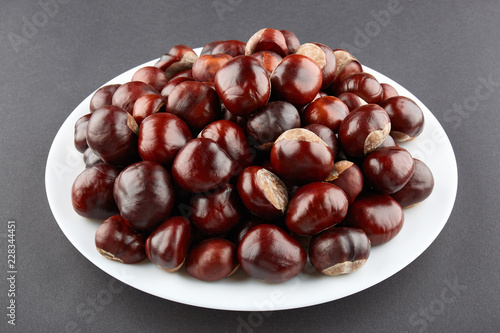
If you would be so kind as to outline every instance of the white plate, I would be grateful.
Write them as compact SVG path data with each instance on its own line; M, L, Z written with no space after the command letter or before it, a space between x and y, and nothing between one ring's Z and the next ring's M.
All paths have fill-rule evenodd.
M423 111L425 116L425 129L417 139L402 146L429 166L435 178L434 192L426 201L405 211L405 224L400 234L388 243L373 248L369 260L359 271L344 276L328 277L308 270L291 280L281 284L268 284L246 277L242 269L230 278L210 283L199 281L191 277L183 270L176 273L167 273L146 260L140 264L126 265L106 259L95 250L94 235L100 222L81 217L74 212L71 203L71 186L77 175L85 169L82 157L73 147L73 134L75 121L89 110L90 95L70 114L56 135L48 156L45 179L48 200L55 219L68 239L84 256L101 269L122 282L143 291L172 301L214 309L258 311L299 308L335 300L364 290L388 278L415 260L436 238L449 218L454 204L457 188L457 165L452 147L444 130L428 108L407 90L389 78L365 66L365 71L374 75L379 81L393 85L399 93L413 99ZM107 83L124 83L130 80L134 72L141 67L154 64L154 60L123 73Z

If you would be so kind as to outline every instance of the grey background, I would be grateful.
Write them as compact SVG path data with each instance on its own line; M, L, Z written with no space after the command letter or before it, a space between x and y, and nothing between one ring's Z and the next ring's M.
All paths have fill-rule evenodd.
M425 331L436 332L494 332L500 328L499 247L499 141L500 69L498 63L500 51L500 1L399 1L398 10L376 26L376 13L387 11L394 1L252 1L230 0L208 1L105 1L61 0L58 6L47 7L52 16L40 14L43 5L34 1L4 0L0 12L0 242L0 330L24 332L105 331L135 332L139 331L268 332L276 331L353 332ZM237 39L245 41L255 32L264 27L292 30L302 42L317 41L335 48L344 47L353 52L361 62L393 79L411 91L434 113L445 129L455 150L459 172L459 185L456 203L447 225L433 244L416 260L403 270L380 284L347 298L307 308L276 312L267 316L257 313L219 311L183 305L149 295L114 280L83 257L64 236L51 214L45 194L44 177L47 154L56 132L70 112L90 93L109 79L135 66L158 57L177 43L197 47L214 40ZM6 238L8 219L17 222L17 326L7 325ZM103 290L115 291L106 306L92 305ZM35 31L23 31L26 21L39 23ZM26 39L16 44L8 38L25 33ZM489 79L497 83L484 90L483 81ZM363 39L359 32L368 29L370 35ZM477 88L482 94L480 99L475 96ZM253 324L243 328L242 321Z

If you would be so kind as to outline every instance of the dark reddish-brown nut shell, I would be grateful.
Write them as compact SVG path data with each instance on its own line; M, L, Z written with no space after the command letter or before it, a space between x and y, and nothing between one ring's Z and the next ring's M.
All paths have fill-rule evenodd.
M347 92L338 95L338 98L344 102L349 109L349 111L352 111L363 105L368 104L362 98L353 93Z
M192 228L190 222L186 217L176 216L170 218L159 225L150 235L147 239L145 245L147 258L157 266L168 272L175 272L181 267L185 260L191 244L192 238Z
M257 59L251 56L239 56L224 64L219 70L216 75L214 81L215 88L221 100L229 111L239 116L244 116L248 115L267 104L271 93L271 87L267 71Z
M106 105L112 105L112 99L113 95L118 88L122 84L110 84L112 85L107 85L100 88L95 92L90 101L89 108L91 113L98 109L99 108Z
M193 80L194 80L192 74L192 69L188 69L181 71L173 75L169 80L169 82L177 78L181 78L179 77L185 78L189 78Z
M283 35L285 38L289 54L293 54L297 48L301 45L299 40L295 34L290 31L286 30L280 30L280 31Z
M255 146L262 150L270 150L274 142L281 134L287 130L301 127L301 123L300 116L296 108L290 103L283 101L275 101L269 103L261 109L249 117L247 122L246 129L249 138Z
M170 80L164 87L161 91L161 95L167 99L170 94L174 89L176 87L181 83L185 81L193 81L195 80L191 77L175 77Z
M114 93L112 99L112 105L120 107L127 111L128 113L132 114L134 105L138 98L144 95L151 94L160 94L157 90L151 86L143 82L137 81L132 81L121 85Z
M192 70L192 75L195 80L201 82L213 82L216 74L219 69L227 62L234 58L227 54L221 53L217 53L219 54L203 55L196 59L193 65Z
M259 60L268 73L270 76L274 70L281 61L283 58L278 54L272 51L258 51L260 52L253 53L252 56Z
M137 263L146 259L144 237L126 223L125 219L119 215L114 215L105 220L98 228L95 234L95 245L98 252L107 259L127 264Z
M87 132L87 128L88 122L92 114L90 113L79 118L76 122L74 128L74 143L75 147L80 153L84 153L88 146L86 138Z
M390 134L391 125L390 118L383 108L374 104L366 104L352 111L342 122L339 128L338 137L344 152L351 156L357 157L361 157L376 149L386 138Z
M169 52L174 52L174 54L169 54L169 53L162 55L154 66L159 68L164 71L167 78L168 79L172 78L175 74L185 70L191 69L194 62L198 56L191 48L183 46L185 47L177 47L172 48Z
M285 185L278 176L263 167L255 166L250 166L242 171L238 178L237 184L237 188L239 195L245 206L250 212L265 219L272 219L284 215L288 204L288 196L287 189Z
M87 148L84 153L83 155L83 159L85 164L85 168L89 168L95 165L99 164L104 163L93 151L91 148Z
M393 147L398 146L394 139L391 135L386 136L388 137L376 148L378 149L382 147Z
M215 55L216 54L226 54L235 57L242 55L245 55L245 49L246 43L243 42L238 40L225 40L227 41L218 42L214 47L211 52L211 54Z
M200 82L192 81L185 81L176 86L173 91L169 94L166 107L166 111L175 115L182 119L189 127L194 132L198 132L212 122L220 118L221 114L220 101L215 90L208 86Z
M194 195L191 199L190 206L191 213L190 218L195 227L196 227L204 233L208 235L221 235L227 232L235 226L240 221L243 210L243 206L241 202L236 189L234 185L227 183L212 191Z
M177 184L182 188L191 192L202 192L214 189L229 181L234 172L235 164L228 154L213 140L205 138L198 138L190 141L181 149L174 160L172 167L172 174Z
M119 166L126 166L138 160L139 156L137 151L138 133L139 128L135 120L130 113L119 107L115 106L104 106L94 112L88 121L86 138L88 145L100 159L107 163Z
M155 94L148 94L144 95L137 99L136 103L134 105L132 115L138 124L140 125L145 118L162 110L164 111L166 104L166 100L163 96Z
M202 49L200 55L212 54L213 49L219 44L223 42L224 41L214 41L205 45Z
M360 195L349 208L348 213L343 223L344 227L353 227L363 229L370 239L372 247L386 243L395 237L402 229L404 221L404 214L400 205L388 194L369 193Z
M224 104L221 105L222 115L222 119L231 121L235 123L245 130L246 128L247 118L245 117L240 116L236 115L228 110L225 106Z
M356 73L347 77L340 81L337 90L337 94L341 94L346 92L350 92L356 94L368 103L378 103L382 100L383 96L383 90L380 84L374 76L368 73Z
M330 86L335 78L336 74L337 64L335 56L331 48L324 44L318 43L313 43L318 46L322 49L325 54L326 62L325 67L321 68L322 74L322 85L321 89L324 90Z
M334 49L333 52L335 56L337 65L333 88L342 80L351 74L363 72L362 66L360 62L351 54L345 50L341 49Z
M210 124L201 131L198 137L210 139L214 141L232 158L235 163L234 175L237 176L243 169L252 164L255 153L253 152L243 129L235 123L228 120L218 120Z
M426 164L418 159L414 159L415 168L412 176L403 188L390 195L404 208L409 208L423 201L429 197L433 190L434 186L434 180L432 172Z
M114 197L120 211L120 215L126 219L130 226L139 231L149 231L154 229L160 224L168 218L173 208L175 197L175 192L171 177L167 170L158 163L151 161L142 161L133 164L124 169L117 177L114 184Z
M142 159L156 162L169 169L176 155L185 144L193 138L189 128L179 117L169 113L157 113L146 118L141 125L139 130L138 151Z
M328 182L337 186L342 189L345 193L348 199L349 204L352 204L356 198L361 192L364 186L364 178L362 173L360 169L357 165L350 161L343 160L335 163L333 172L331 176L329 177Z
M251 277L270 283L280 283L291 279L299 274L305 266L307 256L306 252L299 242L283 230L277 226L268 224L260 224L249 230L238 246L238 260L243 270Z
M237 248L235 244L226 239L214 238L204 240L197 244L190 250L185 263L187 273L197 279L204 281L215 281L223 279L230 276L238 269L239 265L237 258Z
M337 156L339 151L339 147L337 138L334 132L329 128L323 125L319 124L311 124L304 127L304 129L306 129L314 133L327 144L332 151L332 156L333 154L334 160Z
M271 76L271 83L273 95L281 99L289 102L298 107L305 105L313 100L320 91L322 84L322 75L319 66L311 58L298 54L293 54L284 57Z
M287 210L285 223L288 229L295 234L300 235L314 235L341 222L345 218L348 208L348 200L346 194L338 187L329 183L323 182L318 182L314 183L310 183L299 188L290 202Z
M380 105L385 109L391 120L391 136L398 142L404 142L412 140L419 135L420 135L423 130L424 124L424 116L422 111L418 105L412 100L404 96L397 96L388 99Z
M277 174L290 182L300 184L326 180L333 168L334 163L334 159L332 151L328 145L314 133L301 127L300 129L292 129L285 132L278 137L271 150L270 159L273 168Z
M255 33L251 38L247 41L245 49L245 55L250 55L256 52L261 51L271 51L275 52L284 58L288 53L288 48L287 43L285 37L281 31L275 29L265 28Z
M249 230L260 224L268 223L263 219L258 217L252 214L248 214L242 218L239 223L226 234L225 237L227 239L238 245Z
M410 179L414 171L414 161L411 155L406 149L398 147L381 147L367 155L362 164L362 171L366 181L379 192L390 194L399 191Z
M326 275L333 276L354 272L363 266L369 257L371 249L371 245L370 240L364 231L358 228L349 228L341 227L339 228L332 228L324 231L312 237L309 247L309 257L313 266L318 271Z
M399 96L399 94L395 88L391 85L386 83L381 83L381 84L383 91L383 97L382 102L390 98L397 96Z
M312 124L321 124L326 126L336 133L337 133L341 123L349 113L349 109L345 103L337 97L329 96L324 96L316 99L309 104L302 117L303 122L305 125Z
M120 172L119 169L108 164L99 164L86 169L77 176L72 186L71 195L72 204L75 212L82 216L93 219L104 219L109 217L118 213L118 209L113 196L113 186L116 178Z
M151 66L147 66L141 68L134 73L130 81L140 81L145 83L156 89L159 93L166 84L168 80L165 74L162 70L157 67Z

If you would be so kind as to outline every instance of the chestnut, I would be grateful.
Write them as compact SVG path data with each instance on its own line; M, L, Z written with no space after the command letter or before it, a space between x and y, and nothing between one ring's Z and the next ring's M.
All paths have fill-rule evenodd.
M207 44L203 47L201 51L200 56L208 54L212 54L213 49L219 44L223 42L224 41L214 41Z
M94 93L90 101L89 108L91 113L105 105L112 105L112 98L115 91L119 88L121 84L110 84L112 85L107 85L100 88Z
M107 218L118 213L118 208L113 197L113 190L114 182L121 170L108 164L99 164L86 169L78 175L72 185L71 194L72 205L76 213L84 217L94 219L102 219Z
M332 184L324 182L315 182L300 187L290 201L286 215L285 220L287 228L296 235L313 235L333 226L343 220L347 214L348 206L348 200L346 194L338 187Z
M271 83L273 95L280 99L287 101L298 107L302 106L312 101L321 89L322 83L322 76L321 71L315 61L308 57L298 54L293 54L285 57L275 69L271 76Z
M220 67L233 58L233 57L227 54L219 53L221 54L204 55L197 58L193 64L192 71L192 75L195 80L201 82L213 82L216 74Z
M165 97L155 94L149 94L139 97L133 107L132 115L139 126L143 120L147 117L153 114L165 109L166 101Z
M137 150L138 130L138 125L130 113L119 107L118 106L104 106L94 112L88 121L86 138L88 145L100 159L107 163L119 166L126 166L138 160L139 158Z
M170 174L167 170L157 163L152 161L142 161L133 164L125 168L117 177L114 184L114 197L117 205L120 211L120 215L126 219L128 224L133 228L140 231L149 231L155 228L169 216L173 208L175 197L175 193Z
M237 185L237 189L240 197L246 208L255 215L267 219L272 219L284 215L288 204L288 196L287 189L285 185L278 176L263 167L255 166L250 166L242 171L238 178Z
M131 264L140 262L146 259L145 248L145 241L142 235L128 225L123 217L119 215L115 215L106 219L97 229L95 235L95 245L98 252L107 259L127 264Z
M192 48L185 45L180 44L172 47L167 53L172 55L175 56L181 57L187 54L191 55L194 54L195 54L195 52Z
M354 272L363 266L369 257L371 249L371 244L370 240L364 231L358 228L352 228L340 227L326 230L312 237L309 247L309 257L312 264L317 271L329 276L334 276Z
M365 102L375 104L380 102L383 97L383 90L380 84L374 76L368 73L356 73L347 77L340 81L336 91L338 95L346 92L350 92L355 94L362 98Z
M176 155L185 144L193 138L188 125L178 117L172 114L166 113L157 113L146 118L142 123L139 129L138 147L138 151L142 159L156 162L167 168L170 168Z
M296 49L301 45L299 40L296 35L292 32L287 30L280 30L280 31L283 35L285 38L288 50L288 54L292 54L295 53Z
M250 140L261 150L270 150L274 142L281 134L287 130L301 127L301 122L299 114L296 108L290 103L282 101L275 101L269 103L261 109L249 117L246 126L246 131Z
M83 153L84 153L88 146L86 138L87 132L87 127L89 119L92 114L90 113L79 118L76 122L74 128L74 145L78 152Z
M252 164L255 155L250 146L247 140L245 133L242 128L235 123L228 120L218 120L210 124L201 131L198 137L211 139L219 145L232 159L235 163L234 175L237 176L243 169Z
M164 72L160 69L156 67L152 66L147 66L141 68L134 73L130 81L138 81L143 82L149 85L155 89L159 92L166 84L168 80Z
M352 74L359 73L363 72L362 66L360 62L351 54L345 50L341 49L334 49L333 52L335 56L337 67L336 65L336 70L335 77L333 82L335 87L340 81Z
M114 105L124 109L129 113L132 114L134 105L138 98L144 95L151 94L160 94L157 90L148 84L138 81L132 81L121 85L114 93L112 99L112 105Z
M251 38L247 41L245 49L245 55L250 55L256 52L261 51L272 51L277 53L282 57L288 56L288 48L286 40L282 32L276 29L264 28L255 33Z
M343 222L343 226L348 227L360 228L367 234L370 239L372 247L386 243L395 237L399 233L403 226L404 220L404 214L400 205L389 194L368 193L364 193L357 198L349 207L348 214Z
M271 87L268 74L266 70L256 58L249 56L239 56L224 64L217 73L214 80L214 86L221 100L229 111L239 116L245 116L250 114L268 103L271 91Z
M325 96L316 99L310 103L303 113L302 120L305 125L312 124L321 124L326 126L336 133L341 123L349 113L349 109L345 103L337 97L329 96Z
M195 80L191 77L186 77L182 76L184 77L177 77L173 78L165 85L161 91L161 94L166 100L170 94L174 89L176 87L181 83L185 81L193 81Z
M252 54L252 56L259 60L264 68L265 68L269 75L271 75L274 70L281 61L282 57L278 54L272 51L260 51Z
M346 116L339 127L338 136L344 152L351 156L357 157L361 157L376 149L386 138L389 134L391 127L390 118L383 108L374 104L367 104L357 108Z
M328 180L328 182L337 186L344 191L348 199L348 203L352 204L358 195L362 192L364 185L364 178L362 173L360 169L357 165L350 161L343 160L335 163L333 171Z
M185 267L188 274L197 279L204 281L215 281L223 279L230 276L238 269L239 265L237 258L237 248L235 244L225 239L215 238L211 238L202 241L194 246L190 251L186 259Z
M310 58L315 61L321 70L322 76L322 84L321 89L323 90L330 86L335 78L336 70L337 66L335 56L332 50L327 46L323 44L317 43L305 43L295 50L295 54L301 54L306 56Z
M287 130L277 138L271 150L270 159L272 167L278 175L293 183L299 184L326 180L333 168L334 160L332 151L325 142L312 132L302 128Z
M331 150L334 160L337 156L339 151L339 147L337 138L334 132L329 128L323 125L319 124L311 124L303 127L303 128L312 132L325 142Z
M246 43L243 42L238 40L225 40L227 41L222 41L217 43L212 50L211 54L213 55L218 54L226 54L231 56L232 57L236 57L241 55L245 55L245 51Z
M424 116L422 111L418 105L412 100L404 96L395 96L384 101L381 105L385 110L389 116L391 121L391 134L397 142L404 142L412 140L423 132L424 122Z
M397 96L399 96L398 92L397 91L392 85L385 83L381 83L381 84L383 91L383 98L381 102L383 102L390 98Z
M398 146L394 139L391 135L388 135L386 138L376 149L378 149L382 147L391 147Z
M104 163L93 151L91 148L87 148L83 154L83 159L85 164L85 168L89 168L95 165L99 164Z
M174 216L161 223L149 236L146 241L145 246L146 254L150 261L160 268L168 272L175 272L182 266L187 256L192 239L192 228L190 222L187 218L180 216Z
M421 202L430 196L433 190L434 184L434 179L431 171L425 163L417 159L414 159L414 164L415 166L413 174L403 188L396 192L390 195L404 208L409 208Z
M185 78L189 78L193 80L194 80L192 74L192 69L188 69L181 71L173 75L169 80L169 82L177 78L181 78L179 77Z
M200 82L192 81L184 81L174 88L168 97L166 111L175 115L182 119L189 127L194 132L198 132L215 120L219 119L221 115L220 101L215 90L208 86Z
M164 71L165 74L168 80L169 79L176 74L182 71L192 68L194 62L198 57L195 52L191 49L187 47L181 48L179 48L169 51L175 53L173 54L168 53L161 56L154 66L159 68Z
M381 147L368 154L364 160L362 166L362 171L365 178L368 183L379 192L390 194L399 191L410 179L414 171L414 161L411 155L406 149L399 147Z
M227 183L214 190L200 194L196 194L191 198L190 205L191 213L190 218L195 227L196 227L204 233L208 235L220 235L225 233L235 226L240 221L243 210L243 206L241 202L236 189L234 185Z
M260 224L248 231L239 245L237 250L238 260L243 270L251 277L270 283L280 283L291 279L299 274L305 266L307 257L305 250L298 241L277 226L268 224Z
M235 163L230 157L217 143L210 139L204 138L198 138L190 141L181 149L175 158L172 167L172 174L177 184L182 188L191 192L202 192L211 190L216 188L227 182L233 175L235 167Z
M361 106L367 104L362 98L355 94L350 92L346 92L339 95L338 94L338 98L345 103L349 110L350 111L352 111Z

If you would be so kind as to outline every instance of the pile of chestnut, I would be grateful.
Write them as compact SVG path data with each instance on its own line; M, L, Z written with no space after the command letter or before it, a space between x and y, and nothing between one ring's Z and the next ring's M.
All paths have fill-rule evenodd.
M228 277L240 267L251 277L273 283L289 280L303 271L308 257L315 269L327 275L350 273L364 265L372 247L386 243L396 236L403 227L404 209L425 200L432 191L434 183L431 170L398 144L414 139L422 132L425 117L416 103L364 71L359 61L347 51L316 43L301 43L294 34L285 30L261 29L245 43L237 40L218 41L206 44L199 57L189 46L176 45L154 65L141 68L135 72L130 82L104 86L96 91L91 100L89 112L75 123L75 147L82 153L86 168L75 180L72 189L72 203L76 212L85 217L102 221L95 234L96 249L106 258L130 265L146 259L168 272L174 272L184 265L188 274L200 280L213 281Z

